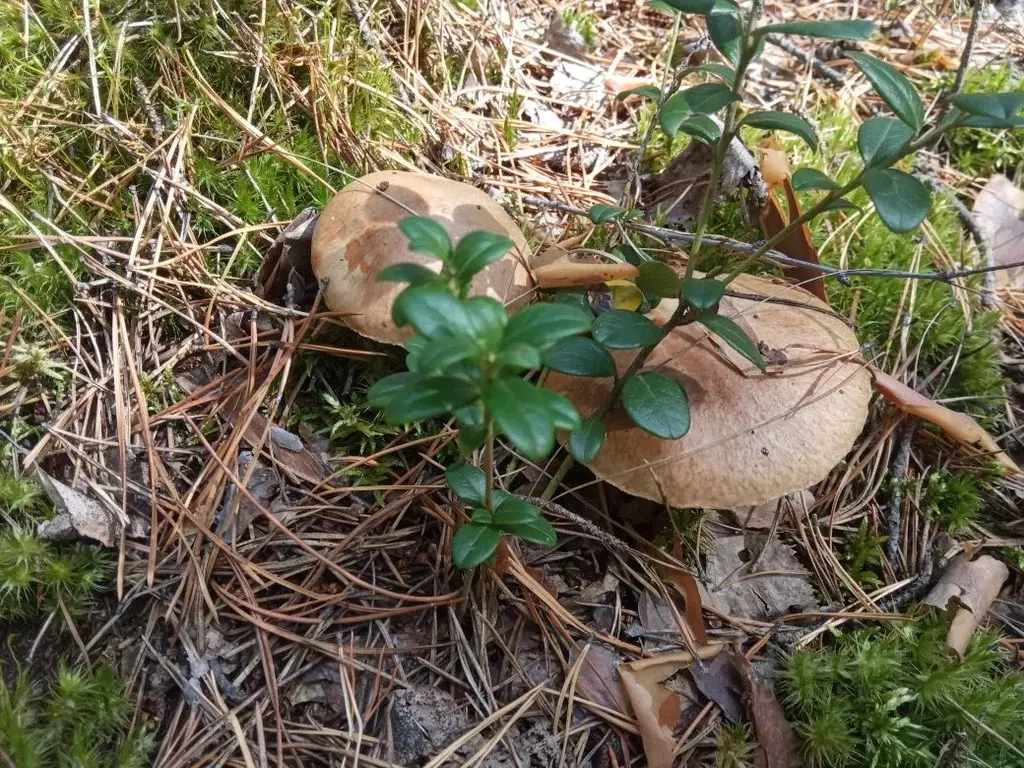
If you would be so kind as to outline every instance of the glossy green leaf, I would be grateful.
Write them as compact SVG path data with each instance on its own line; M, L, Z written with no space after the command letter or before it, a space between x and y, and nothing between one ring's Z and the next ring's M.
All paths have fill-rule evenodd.
M406 366L409 371L420 371L419 359L423 349L430 341L422 336L414 336L405 342L404 347L407 351Z
M556 429L575 430L581 425L581 418L575 407L566 397L551 390L540 388L534 388L539 400L547 410Z
M413 216L400 220L397 226L409 240L409 250L429 254L443 261L447 261L451 252L451 243L447 231L438 223L429 217Z
M684 77L691 74L702 73L710 74L720 79L731 87L735 81L735 70L727 65L717 62L710 62L703 64L685 68L682 73Z
M500 531L496 528L481 525L474 523L467 523L459 528L453 537L453 547L452 552L454 564L459 568L472 568L484 562L494 554L500 539Z
M748 114L742 119L741 124L751 127L765 130L782 131L794 134L803 139L813 150L817 150L818 143L816 134L812 126L803 118L795 114L777 111L761 111Z
M585 464L591 461L600 450L605 439L605 429L603 424L600 420L592 419L584 419L580 427L569 434L569 450L573 457L581 463Z
M466 315L471 336L476 339L487 349L495 349L501 340L508 318L506 308L498 301L490 297L480 296L471 298L462 302Z
M417 352L417 370L424 372L444 372L453 365L474 356L477 351L471 339L459 336L450 336L430 340Z
M483 526L491 526L493 522L493 516L490 510L480 507L471 510L470 517L470 523Z
M588 212L588 216L593 223L598 225L606 223L622 217L633 212L619 206L600 203L592 206Z
M447 484L460 500L469 506L484 507L486 502L486 495L487 479L484 472L470 463L462 461L448 467L445 472Z
M467 455L483 446L486 439L486 428L481 425L470 425L460 424L457 436L457 443L459 450L462 455Z
M869 40L875 28L872 22L860 20L830 20L828 21L800 21L766 25L755 30L754 35L764 36L770 34L804 36L843 40Z
M967 114L997 121L1008 121L1012 126L1024 107L1024 91L999 93L964 93L953 95L950 99L952 104Z
M894 232L899 233L909 232L917 228L927 216L930 210L931 198L928 188L921 182L909 174L893 169L880 170L871 169L864 176L864 187L873 203L879 216L887 227Z
M663 298L678 298L680 287L680 279L673 269L663 262L657 261L649 261L640 265L638 275L635 279L636 286L646 294Z
M405 387L421 378L418 373L411 371L405 371L387 376L374 383L367 392L367 402L374 407L385 408Z
M625 90L616 94L616 99L622 100L633 95L638 95L655 102L660 102L661 96L661 91L657 86L650 84L646 84Z
M460 377L446 375L424 376L417 373L417 380L409 384L393 395L385 407L385 417L389 424L403 424L440 416L468 403L479 397L479 390L474 383Z
M616 364L606 348L592 338L581 336L573 336L559 341L542 355L541 361L545 366L565 374L589 377L607 377L614 376L616 372Z
M438 274L423 265L405 262L391 265L378 273L377 280L382 281L409 283L413 285L420 285L438 279Z
M557 540L557 535L555 529L540 513L533 505L526 501L515 497L507 497L495 510L493 516L493 524L504 532L517 536L522 539L545 546L553 546Z
M691 136L705 143L712 144L720 138L721 134L721 130L718 124L712 119L704 115L693 115L683 120L677 127L677 131Z
M520 370L538 369L541 365L541 356L536 347L523 343L516 343L502 346L498 353L498 361L501 365Z
M709 330L745 358L757 366L762 372L766 371L766 365L762 355L755 343L739 325L732 319L719 314L701 316L700 322Z
M643 315L625 310L611 310L601 314L594 323L593 336L600 344L612 349L629 349L654 345L662 338L662 330Z
M684 119L694 114L711 114L718 111L740 97L727 85L720 83L706 83L676 92L665 102L658 114L659 123L668 136L675 135Z
M725 284L717 280L709 278L696 279L691 278L683 281L681 295L695 308L702 311L714 309L722 299L725 289Z
M834 200L825 207L824 211L860 210L862 209L857 205L845 199L841 198Z
M553 449L555 424L549 401L535 386L517 377L504 376L491 383L484 395L486 405L499 429L509 438L514 445L531 459L545 458Z
M645 372L629 377L622 390L622 403L627 413L636 425L655 436L667 439L678 439L688 432L690 424L689 404L685 391L673 380L661 374L653 372Z
M735 65L739 62L742 51L743 32L741 23L736 15L727 13L712 13L706 17L706 24L709 35L716 49L730 62Z
M440 287L425 285L406 288L398 297L393 304L392 315L395 323L401 327L410 324L420 335L429 339L454 333L465 333L471 329L468 317L462 302Z
M535 346L542 352L561 339L589 331L593 320L592 315L582 309L565 304L545 303L537 303L520 310L510 318L505 329L503 340L503 344L526 343Z
M650 9L659 11L670 14L674 14L679 12L676 8L672 7L666 0L649 0L646 6Z
M839 189L840 185L818 170L811 168L798 168L793 172L791 180L794 190L798 191L817 190L832 190Z
M867 54L856 51L848 51L844 54L854 61L879 95L895 114L916 132L921 128L924 120L924 107L914 87L908 78L888 64Z
M1014 129L1024 127L1024 117L997 118L981 116L968 116L960 126L966 128L1005 129Z
M659 0L665 5L674 11L704 15L709 14L716 3L716 0ZM649 4L653 7L654 3Z
M882 166L890 164L900 153L913 137L913 130L903 121L887 117L872 117L861 125L858 132L858 147L864 164L869 167L875 165Z
M451 256L451 263L456 274L463 279L468 279L499 259L513 247L513 243L509 238L483 230L479 230L468 233L460 240Z

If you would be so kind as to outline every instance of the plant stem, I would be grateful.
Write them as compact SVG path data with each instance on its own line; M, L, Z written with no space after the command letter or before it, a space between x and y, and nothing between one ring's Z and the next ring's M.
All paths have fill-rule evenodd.
M486 434L484 446L483 469L486 478L485 495L485 506L488 511L493 512L492 502L493 498L494 474L494 442L495 440L493 420L488 412L486 415Z
M710 216L718 186L731 144L738 129L737 120L740 102L734 101L728 105L721 135L716 146L715 158L701 204L694 228L692 245L686 267L685 278L691 278L698 262L699 253ZM746 72L757 48L757 43L752 40L751 33L761 13L763 2L756 0L752 5L746 26L742 52L736 68L733 90L737 95L741 95Z

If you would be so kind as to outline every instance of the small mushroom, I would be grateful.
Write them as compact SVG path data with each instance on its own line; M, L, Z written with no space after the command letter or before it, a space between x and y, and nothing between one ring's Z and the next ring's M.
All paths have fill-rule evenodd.
M318 280L326 280L325 301L331 309L344 315L344 322L363 336L386 343L401 344L413 334L409 329L395 327L391 317L392 303L406 284L377 281L378 272L395 263L414 262L440 272L441 262L425 254L409 251L407 238L397 227L397 222L411 215L429 216L445 228L454 244L471 231L484 230L509 237L514 247L507 255L478 274L473 282L472 295L489 295L515 308L525 303L533 287L526 261L530 252L525 238L509 215L486 193L470 185L442 177L406 171L380 171L365 176L344 187L322 211L312 236L312 269Z
M857 359L858 340L845 321L809 292L772 279L744 275L731 283L719 311L737 322L760 347L769 367L766 375L695 323L675 329L650 355L643 370L655 370L678 381L687 391L691 417L689 433L676 440L664 440L635 427L619 407L604 418L607 435L603 447L588 466L600 478L633 495L660 501L659 481L672 506L721 508L760 504L817 483L844 457L865 425L872 382L863 362ZM551 373L545 385L569 397L583 416L592 413L604 402L613 387L611 379L591 379ZM668 320L676 302L663 300L650 317L659 325ZM613 353L621 375L637 355L637 350Z

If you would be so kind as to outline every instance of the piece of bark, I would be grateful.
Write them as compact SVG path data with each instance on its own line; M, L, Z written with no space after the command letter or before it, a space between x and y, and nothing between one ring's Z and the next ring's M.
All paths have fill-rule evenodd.
M98 542L107 547L114 547L118 542L124 525L114 514L98 502L37 468L32 477L42 488L57 511L57 515L38 524L37 533L40 538L49 541L70 541L84 538ZM140 538L146 536L146 525L140 520L130 515L126 535L133 538Z
M936 584L923 601L923 605L954 612L947 638L947 645L959 658L963 658L964 653L979 624L991 606L1009 575L1007 565L986 554L971 561L963 553L954 558Z

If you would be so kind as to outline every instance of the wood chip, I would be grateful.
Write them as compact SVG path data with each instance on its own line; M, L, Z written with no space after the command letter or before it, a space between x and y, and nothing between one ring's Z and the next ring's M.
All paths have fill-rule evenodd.
M951 610L954 614L947 637L947 647L962 658L967 647L979 624L991 606L1009 575L1008 566L987 554L970 561L962 553L953 560L924 600L922 604L942 610Z

